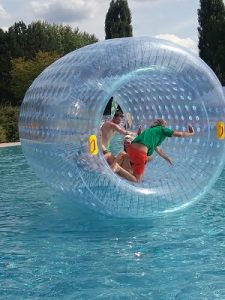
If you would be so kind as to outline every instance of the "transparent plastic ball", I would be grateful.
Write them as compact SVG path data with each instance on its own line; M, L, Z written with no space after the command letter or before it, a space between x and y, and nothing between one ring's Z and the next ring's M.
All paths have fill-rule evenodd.
M225 160L225 141L217 139L217 122L223 120L225 112L225 101L222 88L217 78L210 68L196 55L168 41L146 37L144 38L124 38L108 40L87 46L70 53L55 62L43 71L35 80L27 92L21 107L19 129L23 151L30 164L39 176L53 188L62 192L76 201L102 213L120 217L146 217L179 209L193 202L211 188L222 171ZM172 157L174 163L171 167L166 161L156 155L147 165L144 179L139 183L132 183L116 175L107 163L101 150L100 129L106 104L112 95L125 114L130 113L133 121L131 130L135 131L140 124L144 128L148 127L152 120L159 118L167 120L170 128L180 131L186 130L189 123L195 128L195 136L188 138L168 138L160 147ZM89 137L96 134L99 151L97 155L91 155Z

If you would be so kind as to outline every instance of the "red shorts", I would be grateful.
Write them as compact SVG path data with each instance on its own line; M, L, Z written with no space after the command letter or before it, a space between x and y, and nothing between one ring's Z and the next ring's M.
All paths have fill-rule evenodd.
M128 148L128 153L130 160L133 164L133 173L139 175L143 175L145 170L146 164L148 160L147 158L147 154L143 151L132 147L132 145L131 144Z

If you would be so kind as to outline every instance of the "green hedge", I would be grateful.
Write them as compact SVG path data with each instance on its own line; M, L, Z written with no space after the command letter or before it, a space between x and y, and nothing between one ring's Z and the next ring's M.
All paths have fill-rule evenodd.
M0 143L9 142L15 142L19 141L18 125L19 113L19 107L7 106L0 106Z

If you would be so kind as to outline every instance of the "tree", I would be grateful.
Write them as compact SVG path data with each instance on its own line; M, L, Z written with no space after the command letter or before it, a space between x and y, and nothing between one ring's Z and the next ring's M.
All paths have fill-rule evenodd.
M110 2L110 6L106 15L105 24L105 39L109 39L123 37L128 37L132 36L131 14L130 10L128 6L127 0L113 0Z
M33 60L35 61L38 52L50 52L48 57L51 57L53 52L55 56L59 57L79 48L98 41L95 36L84 32L80 32L78 28L73 29L69 26L57 25L39 21L33 22L27 26L23 21L18 21L5 32L0 28L0 104L5 105L16 105L20 104L24 94L24 92L29 85L30 81L34 79L31 74L34 70L25 69L22 71L23 67L27 68L28 64ZM42 71L43 64L41 60L39 70ZM16 77L16 73L17 73L24 77ZM11 76L13 76L13 82L11 82ZM46 63L45 56L43 63ZM26 78L29 81L25 84ZM20 81L21 87L18 86ZM50 58L49 64L52 62ZM44 67L48 67L47 63ZM37 77L38 73L34 73ZM13 69L11 63L13 63Z
M30 23L27 27L23 21L18 21L5 32L0 28L0 142L7 141L14 141L18 140L18 130L17 126L18 122L19 106L23 99L25 93L35 78L48 66L63 55L74 50L84 46L98 41L96 37L85 32L80 32L78 28L74 29L68 26L59 25L38 21Z
M199 44L198 42L199 50L199 54L202 59L212 68L220 80L222 84L225 84L225 28L225 8L223 0L200 0L200 7L198 10L198 17L199 25L198 29L199 35Z
M10 51L8 43L7 35L8 34L1 29L0 30L0 104L6 104L7 100L11 98L10 83L10 67L11 69L10 60Z
M11 55L11 57L15 58L18 57L23 57L25 56L27 40L27 28L24 22L23 21L19 21L19 22L14 23L14 25L10 27L9 28L7 33L8 37L8 42Z
M28 25L27 32L27 58L33 58L39 50L45 52L57 51L61 55L65 54L72 51L84 46L98 41L96 37L85 32L80 32L78 28L74 29L74 30L69 26L58 25L54 24L50 24L46 22L37 21L32 23Z
M11 81L11 89L14 95L14 99L13 105L20 105L24 97L25 93L36 77L48 66L60 57L57 52L43 52L39 51L36 55L34 59L27 60L24 58L19 58L12 60Z

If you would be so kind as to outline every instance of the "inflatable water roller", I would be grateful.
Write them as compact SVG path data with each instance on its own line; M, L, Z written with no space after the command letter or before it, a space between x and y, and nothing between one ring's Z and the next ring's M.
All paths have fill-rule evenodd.
M65 55L45 69L34 81L26 93L20 112L19 132L23 151L29 163L39 176L52 187L78 202L102 213L120 217L147 217L180 209L198 199L212 187L224 167L225 157L224 128L225 101L222 88L215 74L198 56L168 41L145 37L147 38L124 38L108 40L89 45ZM115 174L106 162L101 148L100 129L105 107L112 95L125 114L129 113L132 117L132 126L131 130L135 131L140 124L146 129L152 120L159 118L166 119L170 127L175 130L187 130L187 126L191 123L195 129L196 134L190 138L170 138L161 146L173 159L174 165L170 166L161 158L156 155L148 165L143 181L139 183L131 183Z

